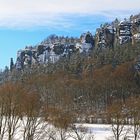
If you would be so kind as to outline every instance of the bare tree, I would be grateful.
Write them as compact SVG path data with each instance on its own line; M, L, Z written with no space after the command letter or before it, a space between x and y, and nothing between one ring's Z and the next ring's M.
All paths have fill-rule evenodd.
M129 97L131 98L127 99L126 105L129 115L128 117L131 119L131 123L130 124L132 125L132 129L131 129L132 131L133 136L134 134L134 140L138 140L140 137L140 111L139 113L140 109L140 104L139 100L140 102L140 97Z
M123 104L119 101L114 103L109 107L108 106L107 112L108 116L111 121L111 127L115 140L120 140L120 137L124 135L124 131L125 125L126 114L124 110L123 109Z
M23 106L22 110L23 108L24 118L22 119L23 129L23 139L26 140L34 140L36 136L37 138L38 133L37 133L40 123L41 125L42 119L39 115L40 115L40 103L39 98L37 94L33 92L28 92L27 94L26 92L24 99Z
M12 140L14 137L15 133L17 130L19 126L19 122L21 117L21 103L22 95L24 91L24 90L21 84L17 83L8 82L4 84L3 84L1 88L2 91L0 92L3 92L3 96L1 96L1 99L4 100L0 102L2 103L1 114L1 125L3 125L2 128L3 128L1 132L2 136L1 138L3 138L5 133L6 134L7 134L6 138L9 140ZM4 104L1 102L5 102L5 104Z
M5 116L5 109L7 104L5 100L5 96L4 91L5 90L3 86L1 86L0 89L0 140L3 140L5 134L7 130L6 126L7 124L7 118Z

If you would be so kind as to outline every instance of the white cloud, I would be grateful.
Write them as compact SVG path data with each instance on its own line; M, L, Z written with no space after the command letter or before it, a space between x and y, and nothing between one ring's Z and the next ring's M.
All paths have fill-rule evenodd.
M63 19L63 15L66 14L97 14L101 13L107 16L112 15L111 11L109 14L108 12L104 13L102 12L105 11L110 11L131 10L129 11L139 10L140 0L68 0L19 0L0 0L0 27L12 27L21 26L44 25L53 26L54 22L54 21L63 22L65 26L72 26L69 22L69 24ZM58 26L61 23L57 23Z
M3 14L11 14L15 15L20 14L34 13L38 12L40 13L42 12L61 13L65 12L70 13L86 13L99 11L106 10L122 10L139 9L139 7L140 1L138 0L68 0L70 1L66 0L0 0L0 13Z

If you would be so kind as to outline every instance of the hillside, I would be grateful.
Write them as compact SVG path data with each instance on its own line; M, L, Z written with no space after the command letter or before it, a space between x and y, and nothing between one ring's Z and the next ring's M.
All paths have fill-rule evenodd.
M124 20L120 22L117 19L110 24L107 23L101 26L97 31L95 35L93 35L89 32L82 34L80 38L66 37L52 35L43 41L38 45L34 46L30 46L18 51L16 64L11 58L10 71L8 68L0 74L1 83L0 90L1 111L0 112L2 117L6 116L9 122L13 119L14 124L9 123L11 127L16 126L18 121L24 121L24 116L27 120L26 127L28 132L28 127L29 127L37 131L38 122L38 118L44 124L48 123L54 126L58 129L57 132L61 132L62 136L66 136L66 132L72 131L78 136L74 139L83 140L78 137L79 132L87 132L81 128L76 128L75 123L100 123L111 124L112 130L117 137L119 138L118 131L123 132L124 126L128 124L134 128L139 128L133 133L137 139L136 132L139 136L140 124L140 78L140 15L136 15ZM51 135L53 131L52 128L46 133ZM28 122L32 124L28 126Z

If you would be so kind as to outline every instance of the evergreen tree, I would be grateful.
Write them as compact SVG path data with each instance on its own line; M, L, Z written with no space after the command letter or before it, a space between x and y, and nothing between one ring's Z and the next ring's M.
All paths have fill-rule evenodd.
M10 64L10 71L12 71L14 67L13 57L12 59L11 57Z

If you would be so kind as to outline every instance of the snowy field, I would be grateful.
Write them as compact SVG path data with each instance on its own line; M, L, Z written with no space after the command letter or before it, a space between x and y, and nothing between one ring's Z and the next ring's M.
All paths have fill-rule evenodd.
M37 123L29 123L25 120L27 119L25 117L24 119L19 121L15 128L15 130L12 140L27 140L27 137L30 132L31 135L32 131L34 133L33 138L32 140L62 140L61 136L62 138L63 136L63 140L78 140L77 134L75 133L79 133L78 134L81 139L79 140L114 140L112 131L111 126L112 125L98 124L75 124L70 127L67 131L59 128L57 128L47 123L40 121L42 119L37 119ZM123 137L120 138L120 140L134 140L134 138L132 138L132 134L129 134L130 132L130 126L125 126L124 128L123 135L124 133ZM5 132L4 136L2 140L8 140L8 131L5 131ZM131 136L131 138L124 139L125 134L127 136ZM129 131L129 133L128 132L127 134L125 130ZM132 126L131 129L132 131Z
M88 140L88 137L90 135L91 135L95 138L93 139L90 137L89 139L92 140L113 140L112 135L112 134L111 130L110 125L105 125L99 124L101 125L97 124L77 124L77 126L81 126L87 129L88 130L87 134L84 134L85 136L84 140ZM40 137L37 138L36 136L35 140L48 140L48 136L46 135L49 135L44 133L44 136ZM19 135L23 135L20 133L18 133L15 138L15 140L20 140L24 139ZM69 140L75 140L75 139L70 137L70 138L67 139ZM59 133L56 139L57 140L59 140L59 135L60 135ZM54 132L49 132L52 133ZM45 130L44 131L45 133ZM55 133L54 134L55 136Z
M94 139L97 140L106 140L112 136L111 128L110 125L106 125L100 124L101 125L97 124L83 124L83 128L84 127L88 128L88 131L94 135Z
M86 128L87 131L86 134L79 133L79 135L82 137L83 134L83 139L81 140L114 140L112 131L111 130L111 125L99 124L76 124L77 127L81 127ZM41 136L37 135L39 136L36 135L34 140L49 140L49 135L54 136L55 138L55 140L61 140L60 137L60 130L54 128L53 126L47 125L48 126L43 128L45 129L40 128L42 129L41 131L45 134ZM22 140L24 139L20 136L23 134L19 133L17 133L19 134L14 136L16 136L14 140ZM132 138L130 138L124 139L124 137L119 139L122 140L134 140L130 134L126 134ZM79 140L75 138L73 138L68 136L67 140ZM66 135L63 137L66 137L67 133L69 136L69 133L62 132L63 135ZM75 136L75 133L71 134L74 136ZM128 128L128 126L125 127ZM38 132L40 131L39 129Z

